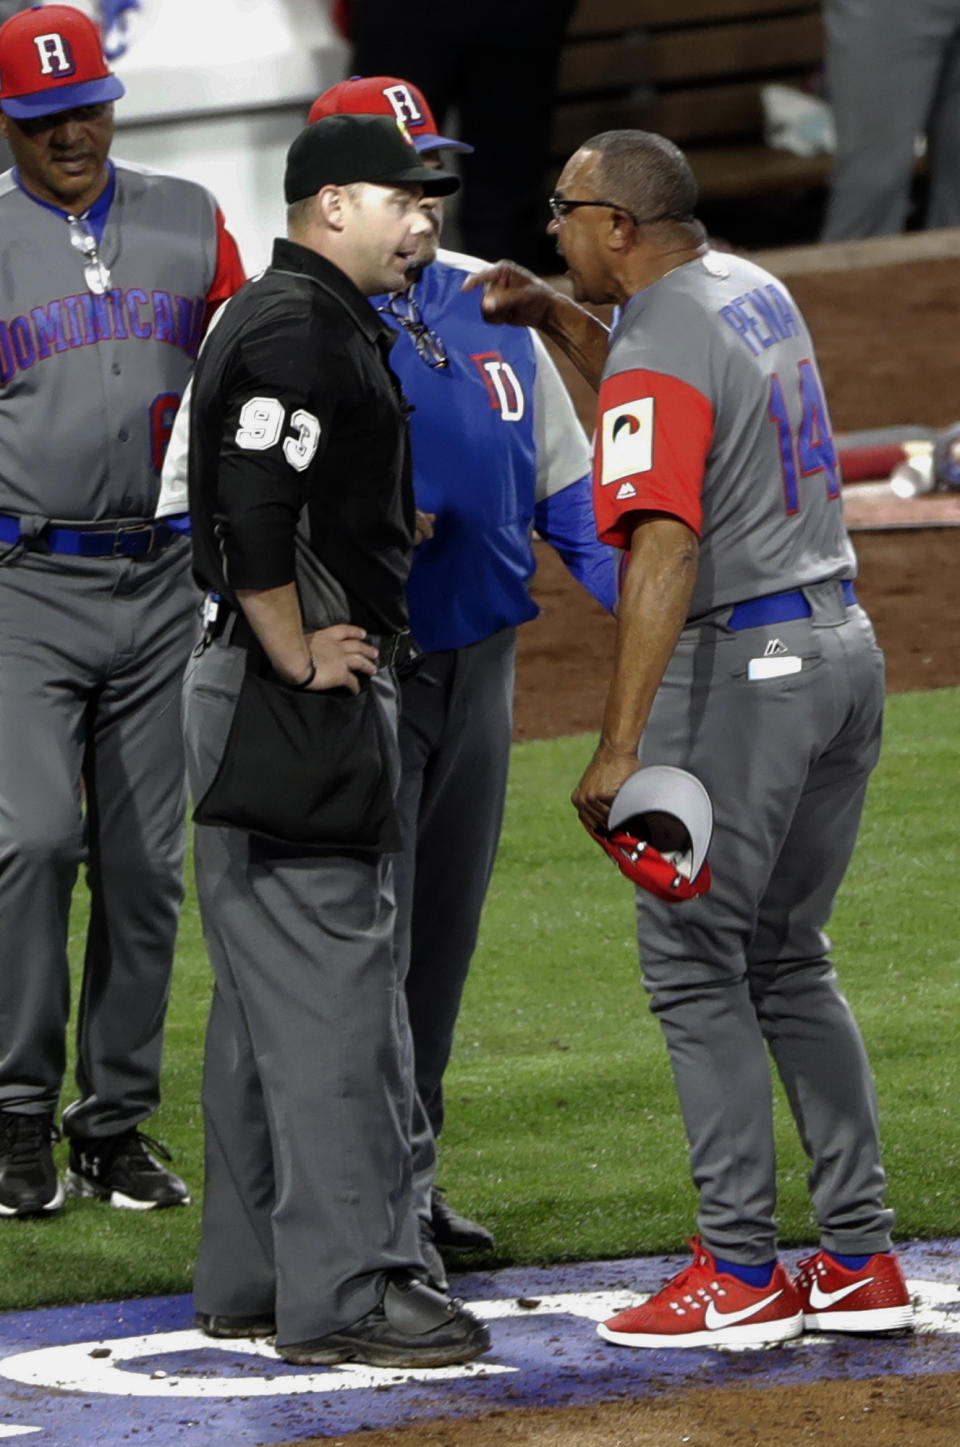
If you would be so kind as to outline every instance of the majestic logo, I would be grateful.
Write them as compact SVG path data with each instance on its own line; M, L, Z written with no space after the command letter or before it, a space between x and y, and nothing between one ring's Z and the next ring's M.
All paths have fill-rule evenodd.
M704 1316L704 1324L708 1330L712 1331L728 1327L747 1320L758 1314L765 1308L778 1299L782 1292L781 1288L759 1301L739 1310L721 1314L712 1298L707 1307Z
M491 408L499 411L504 422L519 422L525 414L526 399L521 384L513 367L496 352L471 354L471 358L482 376L490 397Z
M384 88L383 93L391 106L399 122L406 126L414 126L423 125L425 118L415 101L408 87L404 85L395 85Z
M650 470L653 464L654 397L647 397L634 400L608 408L600 418L599 440L601 464L600 473L600 485L607 485Z
M789 650L779 638L774 638L767 641L763 651L763 657L770 657L787 654Z
M64 77L73 74L75 70L75 63L70 43L58 33L48 33L33 37L40 61L40 73L44 76Z

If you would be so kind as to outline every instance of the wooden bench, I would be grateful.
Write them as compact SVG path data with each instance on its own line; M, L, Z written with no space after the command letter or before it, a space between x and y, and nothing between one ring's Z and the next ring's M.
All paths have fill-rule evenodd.
M561 59L552 152L559 164L588 136L609 129L636 127L664 134L684 149L694 169L703 201L736 201L780 191L822 187L829 178L830 156L798 157L763 145L761 88L770 81L799 86L823 61L821 5L807 0L581 0L570 23Z

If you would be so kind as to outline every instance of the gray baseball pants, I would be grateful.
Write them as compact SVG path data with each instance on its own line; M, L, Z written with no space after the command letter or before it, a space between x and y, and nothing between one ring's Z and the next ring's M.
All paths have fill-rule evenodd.
M960 226L960 0L825 0L827 80L837 128L837 152L822 239L830 241L899 233L905 225L917 135L927 135L930 182L927 227Z
M837 983L823 930L855 844L869 774L879 755L885 669L869 620L860 607L845 608L838 583L805 589L814 617L732 633L719 620L684 632L655 703L641 746L642 764L676 764L700 777L714 801L715 830L710 852L713 889L696 900L672 906L638 890L638 930L645 985L665 1035L687 1132L692 1176L699 1193L699 1230L710 1251L740 1264L760 1264L776 1256L775 1171L769 1050L776 1064L810 1162L809 1186L825 1249L865 1255L889 1249L892 1212L883 1208L885 1178L879 1155L876 1105L869 1065L856 1023ZM803 659L801 673L748 681L748 660L761 656L772 638Z
M420 671L401 685L400 743L402 766L398 811L404 848L396 860L398 968L405 987L415 1061L416 1097L412 1138L417 1205L422 1215L429 1216L429 1196L436 1168L435 1138L442 1129L444 1115L443 1078L451 1052L462 994L477 940L479 924L500 837L512 735L516 629L510 627L463 649L427 654Z
M162 1038L182 888L185 794L180 698L182 672L195 634L197 597L189 575L190 543L177 541L155 558L85 559L28 551L0 566L0 949L0 1107L32 1113L55 1110L63 1079L69 1004L67 945L70 900L79 865L85 862L92 904L77 1025L77 1084L80 1098L64 1112L64 1127L72 1138L102 1138L132 1128L152 1114L158 1103Z
M356 1321L379 1303L386 1272L403 1268L423 1271L411 1191L410 1117L411 1089L393 945L395 910L391 858L304 855L270 845L238 829L195 827L197 891L215 986L207 1033L203 1094L206 1165L202 1238L193 1284L197 1311L222 1315L276 1315L279 1342L285 1345L315 1339ZM185 680L184 716L189 782L195 800L209 787L223 750L246 661L244 650L216 641L190 659ZM372 683L392 731L395 727L396 691L392 675L382 672Z

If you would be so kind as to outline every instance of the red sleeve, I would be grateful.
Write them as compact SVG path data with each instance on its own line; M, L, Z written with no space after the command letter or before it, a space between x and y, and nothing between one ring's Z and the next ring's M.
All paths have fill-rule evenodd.
M216 215L218 247L216 271L207 295L204 332L217 308L244 284L246 276L235 239L227 229L222 212L218 206Z
M603 381L600 389L594 459L593 492L599 540L628 549L635 520L630 515L650 511L671 514L685 523L699 536L702 522L702 487L706 460L713 434L713 408L708 398L685 382L665 374L639 369L617 374Z

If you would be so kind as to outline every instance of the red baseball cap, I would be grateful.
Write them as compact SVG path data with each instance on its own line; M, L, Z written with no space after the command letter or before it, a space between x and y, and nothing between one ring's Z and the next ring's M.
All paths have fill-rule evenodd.
M708 794L699 778L671 765L641 767L626 779L611 803L606 830L595 830L585 823L587 830L633 883L671 904L706 894L712 884L707 854L713 831L713 808ZM673 827L665 831L666 815Z
M123 83L110 71L103 53L101 33L93 21L71 5L36 5L9 18L0 28L0 109L17 120L45 116L56 112L118 99L126 93Z
M395 118L404 124L417 150L423 152L441 148L462 152L472 152L475 148L465 143L437 135L435 119L421 90L411 83L398 78L385 76L369 77L356 76L341 82L324 92L312 105L308 117L308 124L335 114L385 115Z

